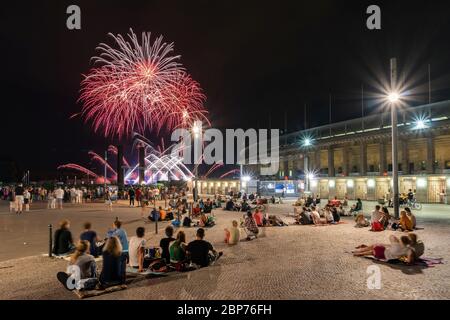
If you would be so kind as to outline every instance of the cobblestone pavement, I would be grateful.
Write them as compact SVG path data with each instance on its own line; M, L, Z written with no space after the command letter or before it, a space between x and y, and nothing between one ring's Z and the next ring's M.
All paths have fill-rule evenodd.
M444 257L445 264L426 269L418 267L404 267L376 264L381 269L381 289L367 289L367 267L375 263L367 259L354 257L348 252L360 243L387 242L390 234L400 235L400 232L387 231L376 233L354 228L352 219L344 218L345 224L321 227L307 226L297 226L265 228L258 239L229 247L223 243L223 229L231 224L231 220L240 218L241 214L215 210L218 224L206 232L206 238L218 249L224 251L224 256L213 266L187 273L174 273L165 278L156 278L132 283L127 290L100 296L94 299L342 299L450 299L449 239L450 223L450 210L449 206L429 205L417 214L419 226L425 228L416 232L426 245L425 257ZM48 225L66 217L72 221L73 235L79 235L82 221L91 220L99 234L103 234L117 215L125 222L125 228L130 236L138 225L145 225L150 244L156 245L161 237L166 223L159 223L159 235L154 234L154 224L144 224L140 219L140 209L118 204L112 213L105 211L103 204L72 205L63 211L48 211L35 206L35 210L20 217L8 213L3 203L0 207L0 289L0 299L76 299L75 295L65 290L57 281L55 273L65 269L67 261L40 256L48 247ZM288 222L293 220L286 214L293 211L291 203L270 206L269 212L279 215ZM188 239L193 239L196 228L184 229ZM365 208L373 207L374 203L365 203Z

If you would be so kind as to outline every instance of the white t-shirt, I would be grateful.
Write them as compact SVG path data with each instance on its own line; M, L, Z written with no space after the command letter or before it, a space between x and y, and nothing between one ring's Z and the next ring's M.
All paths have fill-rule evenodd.
M139 262L138 257L139 248L144 247L145 247L146 241L144 238L139 238L136 236L134 236L130 238L129 243L129 265L133 267L137 267L139 266Z
M316 224L320 222L320 214L316 211L312 211L311 213L312 219L313 217L314 224Z
M384 253L386 260L398 259L399 258L403 256L406 256L408 252L408 248L398 243L393 243L395 244L392 244L386 248Z
M374 210L371 215L371 223L372 223L376 221L380 221L380 220L382 217L382 212L378 211L379 210Z
M64 197L64 191L61 189L56 189L54 193L55 193L55 197L58 199L63 199Z

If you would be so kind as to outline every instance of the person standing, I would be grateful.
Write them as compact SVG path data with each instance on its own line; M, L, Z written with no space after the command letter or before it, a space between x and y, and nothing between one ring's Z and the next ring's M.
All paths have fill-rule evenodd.
M31 194L29 190L27 189L25 189L24 193L23 197L24 196L25 211L28 212L29 212L30 208L31 198Z
M135 192L133 187L131 187L128 192L129 200L130 207L134 207Z
M25 191L21 182L16 187L14 192L15 192L16 211L16 214L21 214L23 209L24 197L24 193Z
M10 188L8 193L7 196L7 197L9 201L9 209L11 213L17 211L16 206L15 198L14 196L14 192L12 188Z
M65 193L63 189L59 186L54 192L54 196L55 196L58 207L62 210L63 208L63 201Z

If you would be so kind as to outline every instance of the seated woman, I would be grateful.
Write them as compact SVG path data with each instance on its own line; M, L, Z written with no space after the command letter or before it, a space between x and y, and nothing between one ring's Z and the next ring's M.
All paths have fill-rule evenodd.
M376 259L385 260L393 260L401 258L401 257L410 256L410 250L409 245L411 242L408 236L403 236L399 239L392 234L389 238L390 243L386 244L362 245L358 246L355 251L352 252L354 256L369 256L373 255ZM407 261L408 263L413 262L408 259Z
M392 229L395 230L399 229L402 231L412 231L413 229L413 225L411 219L407 217L406 211L402 210L400 214L400 219L397 223L393 223L392 225Z
M333 215L331 211L331 206L327 205L325 208L324 213L324 217L326 221L326 222L331 224L334 223L334 219Z
M387 207L383 207L381 210L382 212L382 216L380 220L380 222L383 226L385 230L389 225L389 224L391 217L389 211Z
M360 198L358 198L356 204L352 206L351 210L350 208L350 213L357 214L357 212L358 212L362 210L362 202Z
M249 210L250 210L250 205L246 202L248 201L244 200L241 205L241 209L240 210L245 212Z
M235 220L232 221L232 226L230 229L226 228L224 229L225 233L225 243L227 243L229 245L233 245L237 244L240 240L240 231L238 227L238 222Z
M103 261L103 267L99 279L100 285L104 288L121 284L125 283L126 277L126 259L124 255L122 255L122 246L119 239L114 236L107 239L102 253Z
M248 236L247 235L247 240L251 240L253 237L256 238L259 232L258 226L257 226L252 214L251 211L248 211L244 223L244 228Z
M297 223L302 225L313 224L313 220L311 214L307 209L306 207L303 207L301 211L296 211L299 212L297 217L296 220Z
M327 224L327 223L326 219L321 218L320 215L316 209L315 205L314 207L313 205L311 208L311 215L313 222L314 225L322 225Z
M66 255L71 253L74 251L74 247L71 233L69 229L70 227L70 220L62 220L60 223L60 228L55 231L54 236L54 244L52 252L56 255Z
M370 224L370 222L365 218L363 213L358 213L355 219L355 223L356 221L355 227L360 228L364 227L368 227Z
M165 221L167 216L167 214L166 210L164 210L160 205L159 210L160 220L163 221Z
M334 223L338 223L340 220L340 214L338 213L338 209L335 207L334 207L330 208L330 209L333 219Z
M63 285L67 290L72 290L76 289L81 290L91 290L95 288L98 282L97 277L96 263L94 257L89 254L90 250L90 243L85 240L80 240L76 246L75 251L70 257L69 266L67 272L58 272L57 278ZM69 277L74 273L79 273L76 278L78 281L77 283L73 283L69 286L70 281L68 281Z
M264 217L262 213L259 209L256 209L253 215L253 217L258 227L261 227L265 224L263 223Z
M417 235L414 233L409 233L408 236L410 240L409 248L410 246L411 250L409 253L409 258L408 256L405 258L409 261L415 261L419 259L424 253L424 249L425 249L423 241L417 240Z
M410 208L408 207L405 208L405 209L407 217L411 220L412 225L412 229L416 229L416 224L417 224L415 215L412 213Z
M184 263L186 259L186 237L184 232L183 231L179 231L177 235L177 236L176 240L172 242L169 249L170 257L170 263L175 264L177 264Z
M199 204L197 203L193 209L192 208L192 213L194 217L200 215L201 211Z
M234 201L233 203L232 199L230 199L226 202L225 209L225 210L230 211L234 211Z

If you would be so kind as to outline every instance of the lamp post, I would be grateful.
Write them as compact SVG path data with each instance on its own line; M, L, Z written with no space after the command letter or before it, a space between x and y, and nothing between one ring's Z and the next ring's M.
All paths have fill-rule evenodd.
M104 194L106 194L106 185L107 169L107 155L108 151L106 149L105 151L105 157L104 161L105 159L104 172Z
M201 160L201 153L199 156L199 148L202 148L201 144L199 147L200 140L201 142L200 136L202 133L202 125L200 121L195 121L192 128L192 132L194 136L194 173L193 171L194 177L193 199L195 203L198 199L198 189L197 185L199 160Z
M392 170L393 192L393 198L394 214L395 218L399 219L399 205L398 170L398 153L397 138L398 134L397 121L397 113L396 104L400 98L398 93L394 91L396 90L397 69L397 65L396 58L390 58L390 68L391 92L388 97L391 107L391 115L392 155Z

